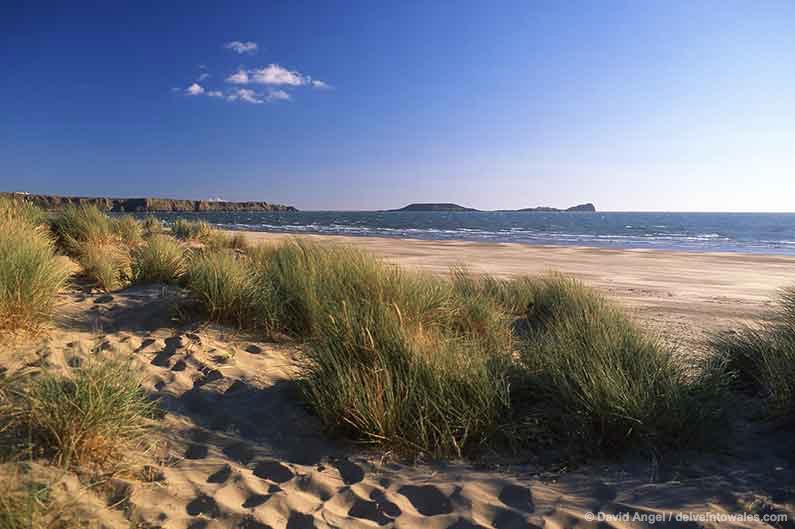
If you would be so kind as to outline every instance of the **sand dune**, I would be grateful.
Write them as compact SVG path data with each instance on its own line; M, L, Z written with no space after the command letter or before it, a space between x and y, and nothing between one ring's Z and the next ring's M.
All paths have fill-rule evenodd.
M62 299L57 327L44 337L0 355L0 365L12 369L23 364L64 371L106 358L130 358L145 377L146 389L159 398L165 412L153 440L158 448L148 456L149 479L116 479L109 490L80 491L73 477L64 476L60 494L110 527L161 527L165 529L359 527L497 528L645 527L642 521L588 520L589 513L674 516L679 512L739 514L744 512L793 513L793 457L786 438L752 430L738 432L738 444L728 454L682 455L679 461L642 458L624 463L599 462L576 468L554 468L537 461L466 463L407 462L327 438L297 398L294 371L300 350L289 344L265 343L222 327L177 325L170 311L178 293L170 287L134 287L109 296L76 288ZM435 268L464 256L472 266L493 250L458 244L410 243L392 258L416 264L436 246L445 257L431 266ZM682 256L680 267L723 261L730 270L708 272L724 281L742 267L778 269L783 281L785 260L699 256ZM559 249L558 260L589 259L590 267L582 273L609 279L607 270L622 261L628 269L648 259L646 255L607 254L601 268L599 254L584 250ZM746 277L733 289L722 290L724 299L746 299L755 307L761 304L762 293L776 286ZM697 290L693 271L691 277L662 283L661 290L678 292L685 287L701 292L703 308L709 305L709 286ZM674 520L653 525L667 527L768 527L758 522L679 524ZM383 254L398 247L397 242L376 241ZM555 250L530 249L535 255L557 255ZM516 260L526 250L509 247ZM651 259L646 270L636 270L652 277ZM546 263L534 262L533 269L547 268ZM493 257L493 262L509 261L509 257ZM676 264L675 255L664 261Z

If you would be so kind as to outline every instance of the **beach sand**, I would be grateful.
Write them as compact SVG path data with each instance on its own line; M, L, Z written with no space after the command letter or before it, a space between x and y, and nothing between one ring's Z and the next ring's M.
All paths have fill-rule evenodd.
M171 311L180 294L173 286L135 286L109 296L77 285L62 295L55 327L43 335L0 352L0 366L12 371L21 365L55 371L108 358L130 358L150 393L159 398L164 412L152 437L158 449L149 454L150 480L116 477L108 488L79 492L73 477L62 477L58 495L111 528L215 529L220 528L265 529L415 527L438 529L510 528L648 527L640 521L590 521L587 513L658 515L674 521L654 523L654 527L770 527L757 522L676 523L677 512L708 514L776 513L794 515L793 477L795 462L788 435L740 425L731 449L710 454L640 455L624 462L597 461L571 468L520 455L509 460L489 458L484 462L401 461L392 454L375 453L326 436L296 395L295 368L301 347L291 343L269 343L221 326L179 323ZM336 237L332 240L357 245L401 264L442 273L455 264L506 276L555 270L573 274L630 307L645 323L673 325L691 341L707 330L757 316L778 288L795 281L795 258L626 251ZM276 242L284 236L257 233L251 239Z

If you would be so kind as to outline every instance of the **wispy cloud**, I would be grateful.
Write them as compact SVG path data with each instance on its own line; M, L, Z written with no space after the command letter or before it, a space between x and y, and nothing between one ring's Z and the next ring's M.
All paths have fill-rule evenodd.
M253 54L257 52L258 48L257 43L249 41L244 42L240 41L232 41L224 44L224 48L231 50L239 54Z
M243 85L248 84L250 80L248 72L242 69L240 69L235 73L226 78L226 82L234 84L239 84Z
M261 68L257 68L246 70L242 68L225 79L228 83L245 85L250 84L258 84L274 86L279 86L296 87L308 85L320 89L326 89L331 87L327 83L321 80L313 79L310 75L305 75L298 71L286 68L278 64L273 63Z
M271 90L267 95L268 101L284 101L291 100L291 95L283 90Z
M307 84L308 78L296 71L289 70L277 64L271 64L261 69L252 71L253 77L253 82L268 85L276 85L299 86Z
M203 94L205 91L203 87L197 83L194 83L184 90L189 95L193 96L197 96Z
M203 96L221 99L231 102L258 104L286 101L292 101L294 93L301 87L306 87L314 89L332 89L331 85L321 80L313 78L296 70L289 69L276 63L272 63L260 68L248 68L241 66L234 72L223 78L227 86L223 88L208 87L204 82L217 76L209 73L204 65L199 66L200 72L195 81L186 88L177 90L189 96ZM257 44L253 42L234 41L226 43L224 47L240 54L253 53L257 51Z
M240 101L255 104L261 104L265 102L263 98L253 90L244 88L238 88L231 91L227 96L227 101Z

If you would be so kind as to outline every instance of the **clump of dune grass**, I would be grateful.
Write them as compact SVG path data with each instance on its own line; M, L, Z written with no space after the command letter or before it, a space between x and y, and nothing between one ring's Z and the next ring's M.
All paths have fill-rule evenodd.
M140 380L128 363L112 360L76 369L67 376L45 372L21 378L12 390L11 404L13 412L13 425L24 439L31 439L33 453L49 458L56 464L64 467L109 468L119 463L133 447L145 442L145 435L150 427L149 422L157 406L145 394Z
M255 277L251 262L232 252L226 251L200 252L190 260L186 272L185 283L198 299L200 305L209 318L220 321L230 322L242 327L261 327L257 320L267 320L270 309L269 304L260 299L262 290Z
M86 277L94 281L99 288L106 291L112 291L127 286L133 277L132 260L129 249L123 245L110 243L104 244L92 241L87 241L82 244L77 259Z
M133 248L143 243L144 235L144 225L134 217L130 215L125 215L112 219L113 230L118 236L123 244Z
M135 220L118 222L94 206L79 206L69 205L57 216L52 221L52 228L57 236L60 247L69 255L75 258L81 266L86 277L96 283L99 288L109 291L120 288L128 284L132 276L130 249L123 236L137 238L139 229L134 226Z
M115 230L114 224L109 216L94 206L83 206L67 205L59 214L52 219L51 226L58 239L59 246L69 255L76 256L80 254L84 243L90 241L96 244L103 244L118 243L120 239Z
M214 230L211 236L207 239L206 244L212 249L228 249L243 252L247 251L252 247L244 234L240 233L230 233Z
M467 336L422 327L403 320L399 306L373 302L342 304L335 315L330 315L319 323L319 331L307 348L306 362L302 366L301 386L305 398L327 429L361 441L406 453L424 453L436 456L460 456L481 450L494 440L500 418L509 408L509 390L504 357L483 347L483 341Z
M629 447L658 449L700 444L722 421L721 401L726 386L725 371L719 363L707 362L697 371L689 372L675 362L671 353L657 338L647 336L618 309L598 294L575 280L553 275L536 283L527 316L519 370L514 378L514 421L525 421L531 437L541 435L574 443L585 452L610 453Z
M200 256L191 264L187 284L214 318L262 327L265 331L286 333L307 341L306 357L301 370L303 394L328 430L401 451L461 456L487 443L508 403L508 387L503 359L511 340L509 320L489 300L462 302L452 283L429 275L408 273L353 248L292 242L279 247L253 250L242 256L227 251Z
M208 242L213 236L215 231L210 224L202 220L193 221L181 218L179 218L172 224L172 232L175 237L184 240L191 240L201 242Z
M27 200L23 197L18 197L0 196L0 217L10 220L19 220L33 226L39 226L47 224L49 218L47 212Z
M149 236L162 233L164 231L164 227L162 221L152 215L148 215L143 219L142 224L145 235Z
M163 282L170 283L179 280L186 271L187 260L184 246L178 241L168 235L161 234L151 236L140 246L133 251L132 274L136 282Z
M713 337L712 344L718 355L726 361L729 369L734 375L734 386L740 390L756 394L763 398L768 416L791 420L795 420L795 286L781 291L776 309L767 321L753 325L746 325L737 330L719 333Z
M8 201L0 206L0 331L34 328L48 320L52 312L57 293L62 289L69 275L69 270L64 260L55 255L54 243L46 229L22 202L11 203Z
M559 277L505 280L455 269L448 278L400 269L350 247L290 242L274 247L254 247L242 253L206 250L189 267L186 284L212 318L295 337L306 342L299 376L304 397L329 431L405 453L459 456L499 446L528 447L551 442L580 452L605 453L635 447L658 449L702 443L705 432L721 422L720 400L726 382L719 362L689 373L675 363L670 352L654 338L646 336L621 311L579 283Z

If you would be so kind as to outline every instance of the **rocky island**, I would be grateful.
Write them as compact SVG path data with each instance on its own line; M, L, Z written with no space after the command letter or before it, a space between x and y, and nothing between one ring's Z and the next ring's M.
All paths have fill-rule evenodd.
M413 203L398 209L388 210L393 212L408 211L439 211L443 212L458 211L479 211L479 210L462 206L454 203Z
M530 208L524 208L516 210L505 210L507 211L530 212L559 212L563 211L568 212L595 212L596 210L595 206L591 203L586 203L569 207L565 209L558 209L558 208L542 206Z
M252 212L282 212L297 211L296 207L279 204L273 204L261 201L253 201L239 202L159 198L120 198L64 196L21 193L0 193L0 196L23 198L46 210L58 210L70 204L75 205L93 205L104 211L115 212L206 212L215 211L224 212L229 211Z
M454 203L413 203L398 209L387 210L391 212L413 211L436 212L466 212L485 211L459 205ZM565 209L543 206L510 210L496 210L500 212L595 212L597 208L591 203L586 203L573 206Z

